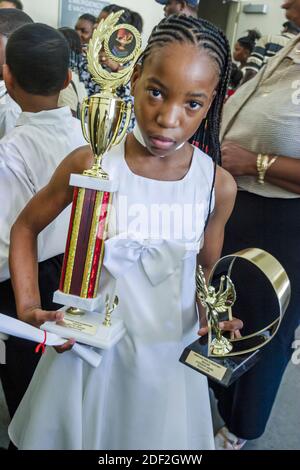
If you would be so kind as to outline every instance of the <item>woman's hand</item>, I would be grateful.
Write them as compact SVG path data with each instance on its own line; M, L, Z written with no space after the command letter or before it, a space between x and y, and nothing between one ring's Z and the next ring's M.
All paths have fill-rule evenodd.
M221 330L225 332L228 331L234 334L234 338L238 338L238 339L242 337L240 331L243 327L243 322L236 318L234 318L230 321L223 321L219 323L219 326ZM208 334L208 329L206 317L205 319L201 318L201 322L202 328L198 331L198 335L202 337Z
M64 313L61 311L50 311L42 310L39 306L35 306L29 308L25 310L19 315L19 319L34 326L38 328L44 323L48 321L58 322L63 321L64 317ZM56 346L55 348L58 353L62 353L66 351L71 350L76 341L73 339L69 339L66 343L61 346Z
M231 175L235 177L240 176L250 175L255 176L257 175L257 154L250 152L234 142L228 141L224 141L221 148L222 152L222 167L231 173Z

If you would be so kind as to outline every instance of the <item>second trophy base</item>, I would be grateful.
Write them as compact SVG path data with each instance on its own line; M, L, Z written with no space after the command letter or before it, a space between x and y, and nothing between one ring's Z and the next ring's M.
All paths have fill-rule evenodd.
M228 387L238 379L242 375L258 362L259 358L259 349L251 353L237 356L225 357L208 356L208 351L207 338L200 338L186 348L180 358L180 362L207 376L210 379L226 387Z
M82 315L77 315L66 313L67 307L60 309L65 312L64 319L63 321L58 323L52 322L46 322L41 327L42 330L57 334L61 337L68 339L73 338L80 343L102 349L109 349L115 345L125 334L125 327L124 323L120 318L113 316L111 320L111 326L104 326L103 323L106 315L93 312L86 312L84 311Z

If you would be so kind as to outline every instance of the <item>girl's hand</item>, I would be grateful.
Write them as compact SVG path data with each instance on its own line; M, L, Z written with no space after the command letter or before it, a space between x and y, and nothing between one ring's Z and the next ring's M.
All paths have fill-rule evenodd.
M235 339L236 338L241 338L241 334L240 331L243 327L243 322L236 318L234 318L230 321L223 321L219 323L219 326L221 330L225 332L228 331L233 333ZM201 321L202 325L203 325L199 331L198 330L198 335L202 337L208 334L208 331L207 320L203 320L205 321Z
M30 324L38 328L44 323L48 321L58 322L63 321L64 317L64 313L60 311L47 311L43 310L39 307L31 307L22 312L19 316L20 320ZM56 346L55 348L58 353L62 353L71 349L75 343L75 339L71 339L61 346Z
M239 176L250 175L254 176L257 175L257 154L256 154L245 149L239 145L233 142L229 141L224 141L221 148L222 152L222 167L228 171L235 177Z

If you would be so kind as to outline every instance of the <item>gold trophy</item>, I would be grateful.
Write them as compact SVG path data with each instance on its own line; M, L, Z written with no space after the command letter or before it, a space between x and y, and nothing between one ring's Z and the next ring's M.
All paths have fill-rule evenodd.
M224 386L228 387L259 360L260 349L270 342L278 331L284 314L289 304L291 292L290 282L284 269L278 261L270 254L260 249L247 249L237 253L221 258L214 268L210 276L209 284L207 285L202 268L199 266L196 275L196 291L198 300L206 310L208 329L208 335L199 339L187 347L181 356L180 361ZM232 308L234 304L236 309L236 316L242 319L244 323L245 333L241 338L227 337L221 330L219 326L220 321L232 320Z
M119 87L124 86L129 82L135 65L141 53L141 36L137 29L128 24L117 24L123 11L110 15L98 25L89 44L87 55L89 70L95 82L101 86L101 92L86 99L82 107L82 128L84 136L91 146L94 156L94 165L81 175L71 174L70 185L75 187L68 235L59 289L54 295L55 302L66 306L64 320L60 324L48 322L42 328L66 338L74 338L80 342L104 349L113 346L125 333L123 321L112 314L119 302L112 289L114 283L103 266L105 238L107 238L109 218L113 195L118 189L118 181L111 179L102 167L102 158L114 146L119 144L126 134L132 116L132 105L117 96L116 92ZM112 72L104 69L99 62L99 54L103 49L107 57L120 65L119 72Z

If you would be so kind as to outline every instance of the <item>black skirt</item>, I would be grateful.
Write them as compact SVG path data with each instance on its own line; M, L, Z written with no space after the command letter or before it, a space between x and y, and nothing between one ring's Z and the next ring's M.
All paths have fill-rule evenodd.
M265 250L274 256L282 264L290 279L292 292L291 301L283 319L280 329L276 336L268 345L261 349L261 358L258 364L240 378L237 383L226 389L214 383L210 383L219 401L219 411L230 431L242 439L256 439L264 433L283 375L293 352L292 345L294 338L295 331L300 322L300 199L279 199L262 197L247 192L239 191L233 213L226 227L223 251L223 256L247 248L255 247ZM263 286L255 286L257 296Z

